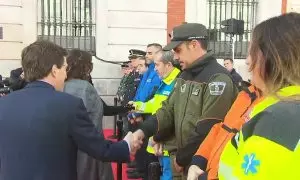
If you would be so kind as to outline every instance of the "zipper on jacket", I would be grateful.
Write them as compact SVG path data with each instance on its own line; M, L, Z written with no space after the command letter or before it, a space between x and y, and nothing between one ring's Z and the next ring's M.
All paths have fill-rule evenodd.
M180 144L182 148L183 145L183 127L182 129L184 118L185 118L187 106L190 99L191 93L191 89L194 89L190 87L192 86L192 84L189 80L189 82L185 81L186 85L187 83L188 89L187 88L188 92L187 101L186 99L185 104L183 114L180 125L181 140Z

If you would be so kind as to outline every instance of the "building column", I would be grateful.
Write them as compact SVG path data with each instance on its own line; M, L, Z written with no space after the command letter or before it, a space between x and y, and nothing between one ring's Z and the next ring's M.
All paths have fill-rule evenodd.
M258 2L257 13L256 20L256 24L258 24L262 22L263 21L275 16L281 15L282 11L282 4L283 0L261 0ZM271 7L273 8L270 8Z
M185 7L185 19L187 22L194 23L200 23L206 26L208 26L208 1L206 0L186 0Z
M283 13L294 12L300 13L300 1L298 0L283 0Z
M185 20L185 0L168 0L167 3L167 40L169 43L169 37L168 35L172 30L175 26L182 24Z
M22 3L22 13L23 31L23 45L26 46L36 41L37 37L37 19L38 15L37 11L40 9L37 9L37 0L23 0Z
M108 36L108 22L107 18L108 14L108 0L97 0L96 3L96 46L96 55L101 58L106 59L108 58L108 41L109 43Z

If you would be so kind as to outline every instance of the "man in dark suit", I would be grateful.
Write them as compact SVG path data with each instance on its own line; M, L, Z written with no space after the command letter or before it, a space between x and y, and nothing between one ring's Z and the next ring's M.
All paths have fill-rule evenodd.
M225 58L227 59L224 59L224 66L230 73L232 77L233 82L239 87L240 87L243 80L241 76L236 71L234 67L233 69L233 63L234 65L233 59L229 58Z
M52 43L45 41L37 41L24 49L21 56L21 61L25 78L29 83L25 88L0 98L0 180L76 180L76 162L77 150L79 149L85 152L99 160L106 161L128 162L130 159L130 152L133 153L141 146L141 139L137 138L134 134L128 133L124 140L116 143L104 139L97 131L90 119L83 103L81 99L75 97L62 92L66 75L67 64L65 59L66 51L62 48Z

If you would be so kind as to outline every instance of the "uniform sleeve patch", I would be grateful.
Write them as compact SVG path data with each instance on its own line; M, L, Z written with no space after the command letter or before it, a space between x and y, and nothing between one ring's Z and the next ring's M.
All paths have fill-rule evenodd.
M226 86L226 83L224 82L212 82L208 84L210 92L211 95L215 95L217 96L222 95Z
M251 154L246 154L244 157L244 161L241 166L244 171L245 176L246 175L251 175L249 174L253 175L258 173L258 168L260 165L260 161L257 159L255 154L253 153Z
M169 96L170 95L170 91L163 91L163 95Z

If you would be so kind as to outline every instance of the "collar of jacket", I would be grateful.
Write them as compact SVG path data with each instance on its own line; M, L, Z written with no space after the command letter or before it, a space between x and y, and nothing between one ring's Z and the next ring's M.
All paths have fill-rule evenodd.
M148 68L153 69L155 68L155 66L154 62L151 62L148 66Z
M49 88L55 90L55 88L50 84L46 82L41 80L39 80L32 82L28 83L28 85L24 88Z
M231 74L237 73L235 72L237 71L233 68L230 73Z
M250 114L251 119L253 117L259 113L263 111L270 106L280 101L280 100L278 97L274 96L268 96L264 98L263 98L259 103L255 105L251 113ZM277 92L277 95L283 97L288 97L300 94L300 86L289 86L281 89Z
M163 82L168 85L170 85L174 80L174 78L175 80L177 76L180 72L180 70L175 67L167 77L163 79Z
M216 63L217 61L214 56L214 55L212 51L208 51L207 53L200 57L187 68L184 71L190 72L194 74L195 73L200 73L198 72L203 70L202 69L206 66L211 63Z

